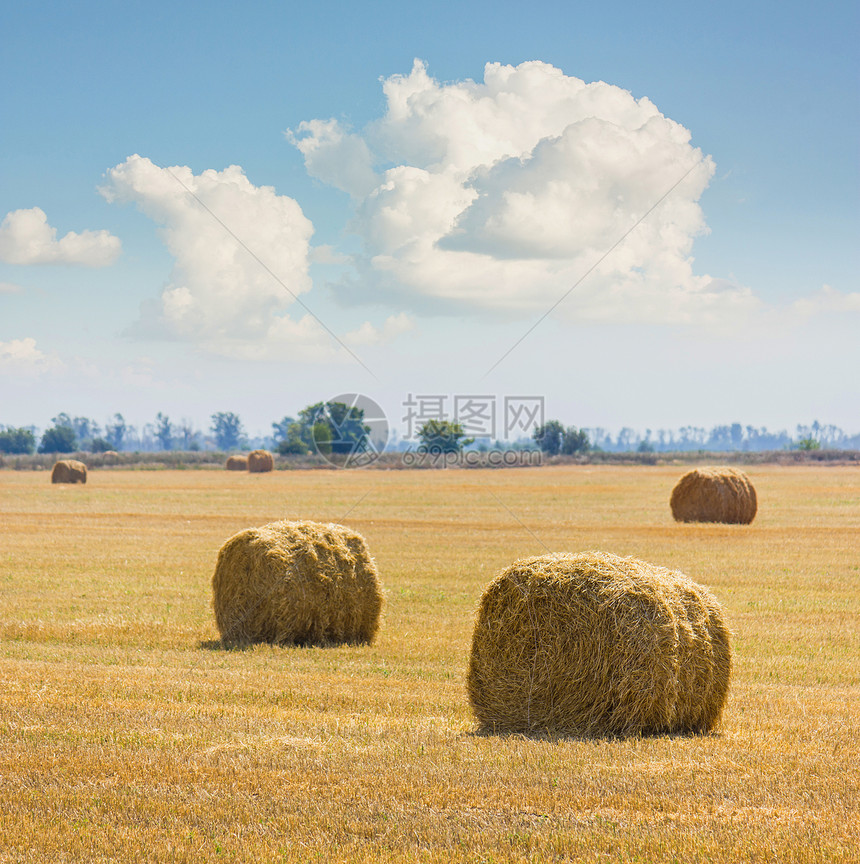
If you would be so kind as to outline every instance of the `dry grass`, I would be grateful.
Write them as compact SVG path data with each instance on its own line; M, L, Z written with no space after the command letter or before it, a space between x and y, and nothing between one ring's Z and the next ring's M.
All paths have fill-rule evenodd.
M860 474L856 467L757 467L752 473L760 509L751 527L673 523L666 501L678 468L585 466L490 472L291 472L258 482L250 475L222 471L94 472L88 485L51 486L41 473L0 472L0 862L125 861L667 861L857 861L860 844ZM484 585L501 569L522 556L595 548L638 557L677 569L714 590L735 633L733 680L720 734L703 737L579 740L475 735L464 687L474 609ZM221 650L210 606L210 576L222 540L246 526L285 518L345 522L366 536L387 592L386 619L374 646Z

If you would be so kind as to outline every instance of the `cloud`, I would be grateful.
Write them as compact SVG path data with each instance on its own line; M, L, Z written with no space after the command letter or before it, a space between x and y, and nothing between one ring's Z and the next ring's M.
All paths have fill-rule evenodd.
M344 341L351 346L365 346L385 344L391 343L399 336L414 329L415 323L413 318L406 313L402 312L386 319L381 328L378 328L366 321L357 329L348 333L344 337Z
M578 319L676 322L725 317L758 305L749 290L693 273L693 240L708 230L698 202L714 171L714 162L690 143L690 131L662 114L648 98L635 99L627 90L601 82L587 83L537 60L515 66L487 63L483 82L466 81L440 84L417 59L409 75L395 75L383 81L386 113L358 134L343 130L336 120L304 122L292 138L312 175L354 195L354 214L350 228L361 238L363 249L353 260L353 271L334 289L351 302L387 302L444 312L487 311L511 314L544 312L594 267L563 308ZM352 181L339 159L320 159L347 147L359 155L361 182ZM629 231L629 236L600 264L601 257Z
M23 290L21 286L12 283L4 282L0 282L0 294L4 294L19 293Z
M6 374L27 377L37 377L46 372L54 371L63 367L62 361L55 354L46 354L37 347L35 338L26 337L21 339L16 339L6 342L0 342L0 369Z
M48 224L45 212L38 207L10 211L0 224L0 260L12 264L21 265L44 264L70 264L91 267L103 267L114 263L121 251L121 241L106 230L76 232L71 231L58 240L57 230Z
M162 168L145 158L135 154L107 172L106 181L99 191L110 202L131 202L162 227L161 236L176 262L158 301L147 305L134 331L139 335L156 335L198 342L258 338L268 331L274 317L311 288L308 266L309 242L314 227L293 199L277 194L272 187L252 185L238 165L220 171L206 170L197 176L186 166Z
M860 313L860 292L843 293L828 285L824 284L820 290L815 293L797 300L793 303L791 308L793 312L804 318L823 313Z
M308 174L355 196L367 195L377 184L378 179L371 165L371 152L363 139L342 129L336 120L314 120L301 122L296 130L287 130L285 136L303 154Z

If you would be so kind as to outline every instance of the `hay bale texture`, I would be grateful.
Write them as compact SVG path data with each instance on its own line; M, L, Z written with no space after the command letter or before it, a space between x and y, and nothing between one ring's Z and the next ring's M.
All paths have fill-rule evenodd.
M729 467L706 467L691 470L682 476L672 491L670 504L674 520L685 522L714 522L736 524L750 524L757 512L757 498L755 490L747 475L743 472Z
M375 565L361 535L341 525L310 522L281 521L242 531L230 538L220 550L213 578L213 605L218 628L224 643L266 642L278 644L323 645L343 643L371 643L377 631L382 604L382 593Z
M599 552L556 554L519 560L497 576L486 589L477 612L467 679L468 698L484 732L554 732L583 736L708 732L719 723L727 694L731 664L729 636L720 605L708 590L679 573L637 560Z
M64 483L70 484L87 482L87 468L85 464L76 460L59 460L53 466L51 478L51 482L55 484Z
M239 471L244 471L248 470L248 460L245 456L235 455L227 458L225 466L226 470Z
M274 465L273 455L268 451L264 450L255 450L250 452L247 458L247 463L248 471L252 473L259 473L272 472Z

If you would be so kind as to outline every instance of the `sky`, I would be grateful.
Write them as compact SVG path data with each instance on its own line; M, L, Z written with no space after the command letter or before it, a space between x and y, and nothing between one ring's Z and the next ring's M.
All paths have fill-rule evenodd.
M739 423L776 430L817 421L860 432L860 219L858 215L858 8L854 3L661 4L659 11L637 3L474 2L452 7L404 2L290 4L37 2L5 7L0 25L0 424L47 426L60 411L104 422L116 412L140 427L160 412L206 430L213 412L238 412L251 435L269 434L271 422L339 394L360 393L379 403L402 438L419 414L492 404L493 437L506 437L506 405L541 403L544 417L583 427L652 429Z

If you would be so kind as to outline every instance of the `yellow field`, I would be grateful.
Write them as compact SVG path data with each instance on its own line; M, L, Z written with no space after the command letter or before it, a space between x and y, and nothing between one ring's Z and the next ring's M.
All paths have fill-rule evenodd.
M222 471L93 471L86 486L51 486L47 472L0 472L0 861L411 861L442 862L557 861L860 861L860 469L832 467L757 467L748 471L759 493L759 514L752 526L675 525L667 508L670 490L684 468L578 466L498 471L315 471L255 475ZM525 554L601 549L677 568L710 587L725 606L734 632L735 670L723 729L709 737L593 741L476 736L463 687L473 612L483 587L499 569ZM210 607L210 579L220 543L240 529L284 517L343 522L365 534L387 592L381 635L371 648L221 650Z

